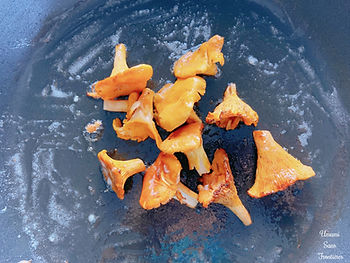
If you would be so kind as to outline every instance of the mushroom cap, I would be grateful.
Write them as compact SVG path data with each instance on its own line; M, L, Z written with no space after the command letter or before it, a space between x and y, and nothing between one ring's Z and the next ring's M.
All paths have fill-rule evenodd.
M175 62L174 67L174 75L178 78L186 78L194 76L198 74L211 75L215 75L217 72L217 67L215 63L219 62L222 66L224 63L224 58L221 52L224 42L224 38L218 35L215 35L206 42L203 43L196 51L192 52L188 52L182 56L179 60Z
M106 100L110 100L116 98L120 96L124 96L128 95L133 92L140 92L146 88L147 82L153 75L153 71L152 66L145 64L140 64L128 69L113 76L111 76L99 81L95 85L95 91L102 99Z
M117 127L120 125L113 125L118 137L125 140L135 140L139 142L143 141L149 137L153 138L157 143L161 140L153 119L153 99L154 93L151 89L145 88L142 93L138 100L131 106L127 114L128 118L123 121L124 125L121 127Z
M201 96L205 94L206 83L204 79L196 76L185 79L179 79L173 84L170 83L165 85L156 93L154 98L155 114L155 118L159 126L168 131L171 131L178 127L187 121L187 120L192 114L194 104L200 100Z
M161 152L156 160L146 171L144 176L141 196L139 201L141 206L145 209L151 209L156 208L167 203L175 196L180 179L181 164L174 155L168 154Z
M215 108L214 112L209 112L206 118L206 122L210 124L216 123L216 125L222 128L226 128L226 130L235 129L240 121L244 122L247 125L252 125L256 126L259 120L258 115L250 106L238 97L236 89L236 85L234 83L230 83L227 88L224 94L224 98L222 102Z
M166 153L172 154L176 152L186 152L198 148L202 143L202 134L201 134L203 127L202 123L197 122L195 123L187 124L179 128L170 134L159 146L160 150Z
M254 185L248 190L248 193L251 197L258 198L280 191L284 190L298 180L305 180L315 175L315 173L311 167L303 164L291 155L278 144L273 138L270 132L266 130L253 131L253 135L257 149L258 157L257 162L256 177Z
M103 150L98 153L98 158L100 162L102 167L102 171L105 179L120 199L124 199L124 185L127 179L133 175L140 172L144 171L146 168L142 160L137 158L138 159L133 159L125 161L115 160L108 155L106 150Z

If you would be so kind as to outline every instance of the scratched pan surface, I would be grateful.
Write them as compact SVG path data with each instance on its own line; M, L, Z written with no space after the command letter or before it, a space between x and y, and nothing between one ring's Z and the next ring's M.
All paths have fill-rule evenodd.
M17 82L16 96L12 99L13 107L1 115L1 128L6 129L5 168L2 183L8 211L15 210L21 217L19 241L23 237L29 245L34 262L162 262L302 262L313 252L319 229L338 219L339 203L343 202L347 179L341 173L349 168L347 142L349 117L340 104L336 89L324 84L308 57L308 48L302 38L295 37L290 26L263 7L253 3L239 1L197 4L192 1L173 4L142 0L136 1L81 3L56 17L49 19L37 38L37 43ZM303 162L314 167L317 176L306 182L299 182L285 191L260 199L250 198L245 192L253 185L256 166L256 150L252 136L253 127L241 125L236 130L226 132L213 126L206 126L203 133L204 147L211 161L217 147L223 147L228 153L239 195L252 216L253 224L247 228L225 207L213 204L208 208L189 209L175 201L152 211L143 211L138 202L142 185L142 174L135 175L127 184L127 193L123 202L107 189L99 168L96 155L102 149L117 149L117 156L122 159L142 158L148 166L155 160L159 151L151 139L141 143L119 140L111 127L112 119L124 114L103 112L101 102L85 97L86 88L92 83L109 75L112 68L114 44L125 43L128 50L128 64L148 63L154 67L152 87L157 90L168 81L175 81L171 68L176 58L218 33L225 37L224 49L225 63L217 77L206 77L207 89L196 109L202 119L218 104L228 83L235 82L240 96L259 113L260 121L257 129L269 129L277 141ZM93 119L102 120L104 127L102 138L95 143L83 136L83 127ZM187 170L184 156L178 155L185 168L182 173L182 181L195 190L198 176L195 172ZM20 259L18 254L12 258Z

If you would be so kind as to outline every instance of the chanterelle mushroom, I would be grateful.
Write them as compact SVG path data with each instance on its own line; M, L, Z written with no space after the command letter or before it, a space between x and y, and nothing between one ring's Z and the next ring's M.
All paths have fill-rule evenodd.
M202 135L201 133L204 125L200 122L194 122L196 123L187 124L179 128L170 134L159 146L160 150L164 152L172 154L176 152L182 152L187 156L189 164L189 169L196 169L199 174L201 175L210 171L210 163L203 147L202 139Z
M258 157L257 162L256 177L254 185L248 190L248 194L253 197L258 198L283 190L293 184L298 180L305 180L316 175L311 166L304 165L281 147L273 138L270 132L266 130L253 131L253 136L256 144Z
M198 195L192 191L180 182L180 178L181 164L174 155L168 154L161 152L156 160L146 171L145 175L144 175L142 191L140 199L140 205L145 209L151 209L156 208L169 202L173 198L178 200L182 203L192 208L193 208L198 204L197 197Z
M194 76L198 74L209 75L215 75L217 72L217 68L216 63L219 62L222 66L224 63L224 58L221 52L224 42L224 38L218 35L215 35L206 42L203 43L196 51L192 52L188 52L182 56L179 60L175 62L174 67L174 75L178 78L186 78Z
M224 94L224 98L222 102L215 108L214 112L209 112L206 118L206 122L210 124L214 123L218 126L227 130L231 130L236 128L240 121L244 122L247 125L252 125L256 126L259 120L258 115L251 107L238 97L235 84L230 83L227 88Z
M142 64L129 68L126 62L126 49L124 44L120 44L115 46L115 52L114 67L112 71L111 75L103 80L98 81L94 86L95 94L94 92L88 93L89 96L96 97L100 97L105 100L110 100L122 96L128 95L133 92L140 92L146 88L147 81L151 78L153 74L153 70L151 66L146 64Z
M144 140L150 137L156 141L158 146L159 142L160 144L161 139L157 130L155 124L153 120L153 99L154 93L151 89L146 88L142 93L138 100L132 105L127 113L127 118L123 122L123 126L121 126L121 123L117 121L113 121L113 126L119 138L127 140L135 140L139 142Z
M124 199L124 185L127 179L133 175L141 172L145 170L146 168L142 160L140 159L134 159L123 161L113 159L108 155L106 150L103 150L98 153L98 158L100 162L102 167L102 171L105 179L120 199Z
M228 157L226 153L223 149L217 149L214 155L214 159L212 163L212 173L203 175L201 179L203 185L198 186L199 193L198 198L199 202L206 208L211 203L218 203L223 205L227 207L235 214L236 214L245 225L250 225L252 222L249 213L244 206L241 201L239 197L234 183L234 179L230 168L229 161Z
M194 115L193 109L194 103L198 102L205 92L206 84L205 80L200 77L192 77L185 79L179 79L173 84L170 83L165 85L156 93L154 98L155 114L155 118L158 125L167 131L171 131L178 127L184 123L190 118L193 119Z

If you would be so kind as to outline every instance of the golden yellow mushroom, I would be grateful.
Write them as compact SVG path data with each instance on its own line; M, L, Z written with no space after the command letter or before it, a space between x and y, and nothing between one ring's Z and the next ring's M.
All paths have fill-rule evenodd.
M214 123L218 126L227 130L231 130L236 128L239 122L243 122L247 125L252 125L256 126L259 120L258 115L251 107L238 97L235 84L230 83L227 88L224 94L224 98L222 102L215 108L214 112L209 112L206 118L206 122L210 124Z
M281 147L273 138L270 132L265 130L253 131L253 135L257 149L258 158L257 162L256 177L254 185L248 190L248 194L254 198L258 198L280 191L284 190L298 180L305 180L316 175L311 166L304 165Z
M102 171L105 179L120 199L124 199L124 185L127 179L133 175L141 172L145 170L146 168L142 160L140 159L134 159L125 161L115 160L108 155L106 150L103 150L98 153L98 158L102 167Z
M134 102L127 113L127 118L123 120L123 125L122 127L120 121L113 121L113 127L116 132L118 137L125 140L135 140L139 142L144 140L150 137L156 141L158 145L161 141L160 137L153 120L153 100L154 92L147 88L143 90L141 95L136 102Z
M171 131L178 127L187 121L190 117L194 118L194 114L193 109L194 103L198 102L205 92L206 84L205 80L200 77L191 77L186 79L179 79L173 84L167 84L155 94L154 100L155 112L155 118L158 125L167 131Z
M196 123L187 124L179 128L173 132L158 146L161 151L172 154L176 152L180 152L184 153L187 157L189 164L189 169L196 169L199 174L201 175L210 171L210 163L203 147L202 138L202 134L203 124L200 122L194 122Z
M174 155L168 154L161 152L156 160L146 171L143 181L142 193L139 202L144 209L151 209L156 208L169 202L172 198L176 199L192 208L194 208L197 204L197 194L193 192L180 182L180 178L181 164Z
M175 62L174 67L174 75L178 78L186 78L195 76L199 74L208 75L215 75L217 72L217 68L216 63L220 63L222 67L224 63L224 58L221 52L224 42L224 38L218 35L215 35L206 42L203 43L197 50L193 52L189 52L182 56L179 60Z
M239 197L234 183L234 179L230 168L229 161L228 157L226 153L223 149L217 149L214 155L214 159L212 165L212 173L203 175L201 179L203 185L198 186L199 193L198 198L199 202L202 203L203 207L207 207L211 203L218 203L223 205L229 208L233 213L237 215L242 222L246 225L250 225L252 223L251 218L249 213L242 203Z

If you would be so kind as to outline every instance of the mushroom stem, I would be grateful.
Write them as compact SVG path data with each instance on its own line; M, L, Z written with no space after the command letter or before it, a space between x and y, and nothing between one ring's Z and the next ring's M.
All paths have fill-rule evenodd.
M206 153L203 147L203 145L201 145L201 146L193 150L184 153L187 156L189 164L189 170L196 169L199 174L201 175L207 173L211 172L210 171L211 166Z
M118 112L127 112L128 110L128 100L104 100L103 104L103 108L105 111Z
M228 208L242 221L244 225L248 226L252 224L252 221L249 213L240 200L238 200L240 199L236 200L234 204L226 204L224 205Z
M114 64L112 72L110 76L114 76L128 69L129 68L126 62L126 48L124 44L120 44L115 46L115 51Z
M127 160L128 161L123 161L124 163L124 167L128 169L133 171L137 171L137 173L138 173L145 170L145 166L142 160L138 158L137 159Z
M182 204L186 204L187 206L191 208L195 208L197 206L198 202L198 194L194 192L180 182L179 182L176 194L175 195L173 198L177 200Z

